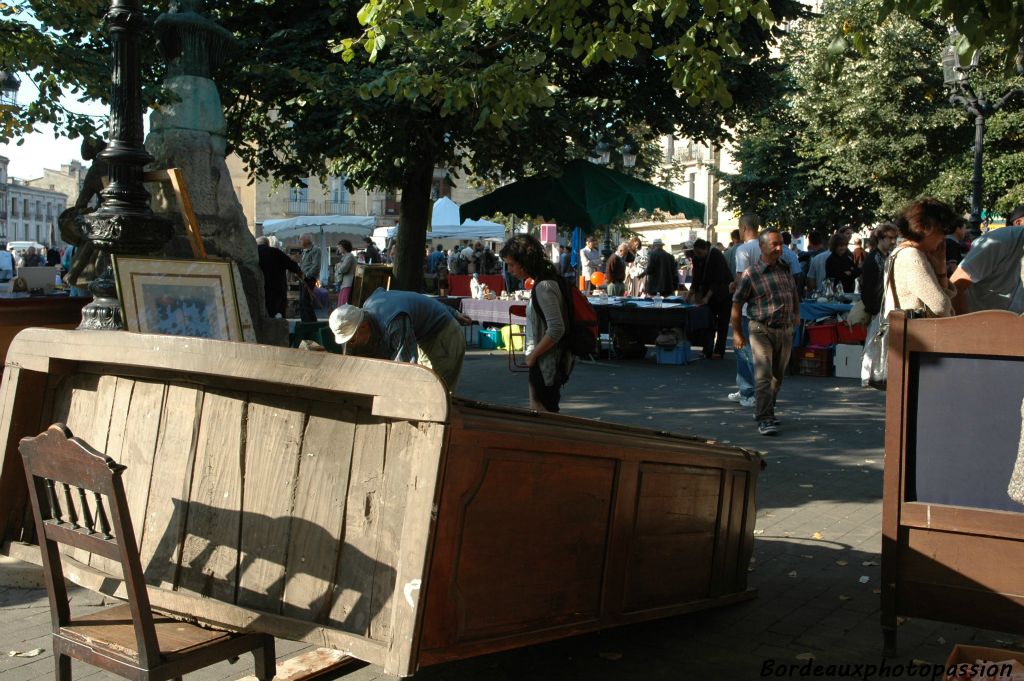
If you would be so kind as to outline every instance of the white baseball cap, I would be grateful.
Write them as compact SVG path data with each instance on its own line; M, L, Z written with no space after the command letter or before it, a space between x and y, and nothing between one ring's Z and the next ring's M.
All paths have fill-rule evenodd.
M354 336L363 320L364 314L362 309L352 305L346 304L340 306L333 311L329 318L329 327L334 334L336 342L340 344L346 343Z

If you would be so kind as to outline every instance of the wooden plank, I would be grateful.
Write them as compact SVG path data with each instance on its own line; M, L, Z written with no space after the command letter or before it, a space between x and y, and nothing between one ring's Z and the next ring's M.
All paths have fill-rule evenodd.
M204 392L193 386L168 385L161 414L153 470L147 502L140 547L140 560L148 584L169 588L175 583L186 519L186 503L190 497L199 418L204 400Z
M345 501L352 461L357 411L354 407L315 402L311 406L303 437L296 489L303 491L295 497L287 556L286 581L282 614L323 623L328 617L339 550L344 540L342 529L345 510Z
M253 396L247 408L244 466L245 470L242 500L239 576L236 602L240 605L279 613L284 590L285 572L290 531L290 515L296 492L296 475L303 438L306 402L277 396Z
M71 391L69 411L66 424L72 433L99 451L106 451L107 437L117 385L117 377L107 375L75 374L65 388ZM63 552L86 564L90 563L89 553L84 549L69 547L61 547ZM78 494L72 489L72 503L80 523L84 522L85 512ZM110 570L110 562L105 562L104 567Z
M154 468L154 459L162 422L162 408L168 387L160 383L136 381L133 386L130 403L124 410L123 434L120 438L120 450L115 453L113 448L108 449L108 455L128 467L122 476L137 543L141 545L142 536Z
M372 399L374 413L398 419L446 422L449 409L449 394L442 381L430 370L413 364L309 352L263 345L133 333L115 334L100 331L40 329L30 328L20 333L11 344L8 360L25 368L45 372L55 360L85 361L114 366L163 370L191 375L195 380L207 377L244 379L305 389L315 385L319 390L365 396Z
M399 566L400 544L408 499L415 483L412 473L413 459L422 434L415 425L405 421L397 421L391 425L386 449L382 497L382 514L380 519L377 549L373 557L373 579L370 594L370 609L371 615L369 638L381 641L391 641L393 634L391 617L398 599L394 597Z
M246 394L207 390L203 402L193 472L193 484L189 500L185 534L176 586L180 589L227 602L234 602L236 593L243 483L243 419L246 412Z
M344 545L340 551L333 600L327 622L329 626L368 637L372 617L370 604L375 572L374 560L379 542L381 515L383 511L383 484L388 427L387 421L372 416L363 410L358 411L351 474L346 502L344 528Z
M354 662L355 658L348 656L344 652L327 648L317 648L284 660L279 660L276 666L275 681L308 681L333 672ZM244 676L237 681L258 681L256 675Z
M413 675L417 668L416 659L426 600L421 590L432 550L430 544L419 539L431 536L436 520L435 513L416 512L412 509L437 509L440 495L440 464L446 429L443 424L399 422L393 425L386 471L386 501L402 493L402 528L396 528L394 558L397 577L394 581L389 629L391 641L384 666L399 676ZM404 463L392 468L394 457L390 452L405 441ZM378 617L371 624L371 634L375 627ZM406 470L404 480L400 477L402 469ZM378 560L384 562L381 550ZM385 528L385 541L390 531Z
M0 463L0 520L2 532L0 539L21 539L26 533L31 534L31 519L23 526L28 500L25 474L18 448L20 437L40 433L41 410L47 383L47 375L24 370L14 366L6 366L3 375L3 390L0 394L0 441L4 446L2 463Z

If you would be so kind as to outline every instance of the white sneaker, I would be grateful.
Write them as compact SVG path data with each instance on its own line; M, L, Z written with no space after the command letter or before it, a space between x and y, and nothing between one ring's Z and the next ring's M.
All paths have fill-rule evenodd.
M756 397L750 397L748 398L741 398L739 401L739 405L742 407L754 407L756 404Z
M727 397L729 400L739 402L742 398L741 392L737 391L738 392L729 393Z

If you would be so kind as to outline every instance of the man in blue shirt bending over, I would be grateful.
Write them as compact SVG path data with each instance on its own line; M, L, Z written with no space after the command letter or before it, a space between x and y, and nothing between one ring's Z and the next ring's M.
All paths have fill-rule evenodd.
M356 355L417 363L432 369L443 379L450 390L454 390L461 372L466 344L460 325L470 325L471 319L453 308L421 294L404 291L389 291L379 287L363 304L362 308L346 304L335 309L330 316L329 325L338 344L346 344L349 352Z

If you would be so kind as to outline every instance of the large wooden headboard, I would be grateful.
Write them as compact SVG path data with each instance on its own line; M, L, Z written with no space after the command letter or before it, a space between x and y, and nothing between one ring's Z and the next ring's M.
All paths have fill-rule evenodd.
M449 403L443 384L431 371L411 365L237 343L113 332L28 329L17 336L8 353L0 402L0 439L5 445L0 473L0 520L7 552L31 559L37 552L26 512L25 481L16 445L21 437L39 433L51 423L63 420L73 433L126 466L125 484L153 606L191 617L341 649L401 676L413 672L416 624L421 616L419 587L426 571ZM98 590L117 586L99 572L117 568L86 552L66 556L68 576Z

